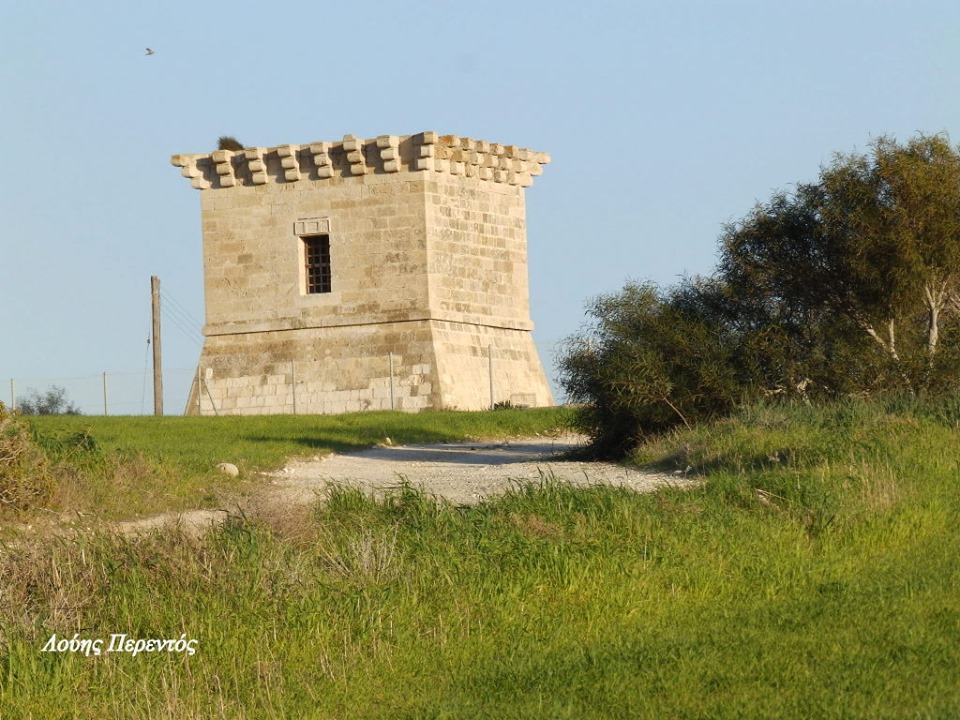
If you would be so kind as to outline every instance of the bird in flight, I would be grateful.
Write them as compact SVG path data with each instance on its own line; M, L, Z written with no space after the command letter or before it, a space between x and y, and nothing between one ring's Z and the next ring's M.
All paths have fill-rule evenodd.
M146 49L146 55L151 55L155 54L155 51L152 49L148 47Z

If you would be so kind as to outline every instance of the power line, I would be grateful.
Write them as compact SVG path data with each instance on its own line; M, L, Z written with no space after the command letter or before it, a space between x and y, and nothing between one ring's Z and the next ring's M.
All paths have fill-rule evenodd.
M140 414L144 414L145 408L145 401L147 382L147 377L150 349L152 330L148 330L145 347L144 365L142 387L141 399Z
M202 340L199 331L195 328L189 326L183 320L172 314L168 315L164 313L164 317L171 322L198 347L202 347Z
M201 328L189 314L172 303L163 303L161 306L161 312L163 316L171 322L195 344L202 347L201 332Z
M172 307L178 311L181 316L191 324L199 328L202 324L190 311L188 308L175 297L165 290L161 290L161 296L165 302L169 303Z

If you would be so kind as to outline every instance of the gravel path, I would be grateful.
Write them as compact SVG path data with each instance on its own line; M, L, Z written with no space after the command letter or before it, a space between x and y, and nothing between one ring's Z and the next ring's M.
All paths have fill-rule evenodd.
M311 502L331 484L360 488L377 496L406 480L413 487L456 504L472 504L503 492L518 483L538 482L544 477L579 485L604 484L625 486L640 491L649 491L667 482L677 482L677 477L646 472L611 463L581 462L564 459L562 454L579 446L582 441L576 437L522 439L489 443L463 443L399 446L382 446L347 455L331 455L310 461L289 463L284 469L269 476L284 501L294 503Z
M378 497L404 481L428 494L458 504L472 504L501 493L518 483L538 482L544 478L583 486L601 484L627 487L640 492L650 491L666 484L686 484L690 482L681 477L647 472L611 463L566 460L562 454L581 445L581 438L570 436L555 438L543 437L494 442L391 446L381 446L349 454L333 454L306 461L294 461L278 471L264 475L268 482L250 501L238 503L245 512L276 511L312 503L323 496L331 486L357 487ZM224 520L228 513L222 510L200 510L156 516L118 524L118 529L126 533L134 533L177 523L186 531L199 532Z

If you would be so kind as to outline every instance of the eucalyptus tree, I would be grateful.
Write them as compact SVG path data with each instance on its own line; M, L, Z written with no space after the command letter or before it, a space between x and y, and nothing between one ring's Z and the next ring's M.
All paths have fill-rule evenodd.
M886 355L901 383L911 391L935 383L945 324L950 321L954 332L960 304L960 155L943 136L919 136L903 146L886 136L873 141L870 154L836 155L817 182L798 185L793 194L777 193L739 222L729 226L723 235L720 274L736 295L772 304L788 317L842 317ZM957 349L951 341L949 366L956 360Z

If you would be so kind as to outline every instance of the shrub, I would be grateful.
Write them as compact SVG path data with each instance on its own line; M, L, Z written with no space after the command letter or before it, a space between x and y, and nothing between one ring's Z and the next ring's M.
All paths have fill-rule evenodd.
M28 397L19 401L16 409L23 415L80 415L81 413L78 407L68 400L66 391L62 386L53 385L42 394L32 388L27 392Z
M0 506L20 511L45 503L52 495L55 484L50 464L46 456L37 444L29 430L17 416L11 413L0 402Z
M222 136L218 138L218 150L242 151L244 147L238 140L231 136Z
M653 284L630 283L619 293L596 298L588 311L596 322L586 333L567 339L559 360L561 380L570 400L580 404L574 419L575 426L591 438L593 451L600 457L623 457L646 435L730 412L741 392L731 364L731 345L723 330L698 303L691 302L697 288L693 282L665 295Z

